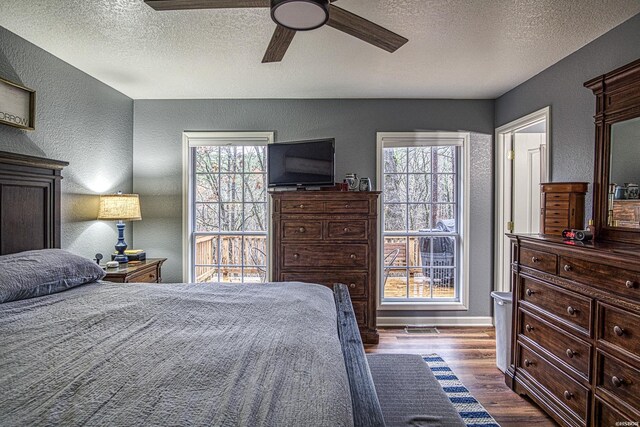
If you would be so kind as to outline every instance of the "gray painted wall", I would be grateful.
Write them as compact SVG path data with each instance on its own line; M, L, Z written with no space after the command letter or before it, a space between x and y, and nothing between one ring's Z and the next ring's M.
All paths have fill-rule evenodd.
M447 312L440 315L489 316L491 304L489 294L492 287L493 167L492 135L494 131L493 101L435 100L136 100L134 104L134 191L140 194L143 212L143 220L134 224L134 239L136 247L147 249L148 255L167 257L168 261L163 268L163 280L168 281L182 281L181 253L182 195L182 132L186 130L197 131L276 131L276 141L331 137L336 137L336 174L339 179L347 172L354 172L361 176L370 176L375 183L376 165L376 132L433 130L473 132L471 142L471 264L471 307L467 313ZM409 315L406 311L398 315Z
M80 255L92 258L96 252L109 253L117 241L115 224L96 221L99 194L112 193L118 190L129 193L132 189L132 157L133 101L129 98L1 27L0 28L0 77L23 85L36 90L36 131L25 131L0 124L0 150L64 160L71 163L62 173L62 247ZM129 230L129 242L133 233Z
M551 106L551 141L550 148L552 181L580 181L593 183L595 140L595 130L593 119L595 112L595 97L591 91L583 87L584 82L640 58L640 13L622 24L497 99L495 105L495 126L498 127L546 106ZM587 197L585 221L592 217L592 187Z

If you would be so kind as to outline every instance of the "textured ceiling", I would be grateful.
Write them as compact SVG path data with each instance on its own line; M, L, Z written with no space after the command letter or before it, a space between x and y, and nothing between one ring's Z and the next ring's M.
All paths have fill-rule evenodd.
M339 0L339 6L406 36L410 41L393 55L329 27L297 34L282 63L260 64L274 28L267 9L196 10L167 12L154 11L140 0L0 0L0 25L135 99L204 98L496 98L639 12L639 0Z

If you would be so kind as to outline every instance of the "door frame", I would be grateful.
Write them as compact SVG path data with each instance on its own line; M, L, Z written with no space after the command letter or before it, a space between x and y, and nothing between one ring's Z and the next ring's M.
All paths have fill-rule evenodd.
M551 176L550 163L551 141L551 107L548 106L499 127L495 131L496 150L495 201L494 272L494 291L510 292L510 287L504 279L502 262L505 256L503 241L506 225L505 208L511 205L511 193L512 171L511 162L507 160L508 149L506 145L511 142L511 135L516 131L542 120L546 120L546 148L544 157L545 167L545 173L541 174L541 182L548 182Z

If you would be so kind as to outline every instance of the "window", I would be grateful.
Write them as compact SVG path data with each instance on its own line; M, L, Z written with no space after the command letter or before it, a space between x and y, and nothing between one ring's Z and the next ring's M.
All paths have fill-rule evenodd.
M448 133L423 133L378 133L378 183L382 190L381 227L381 305L439 305L450 305L459 309L464 302L464 244L463 240L465 223L464 183L465 147L468 134Z
M268 207L266 173L266 144L272 140L272 134L236 133L186 133L186 143L189 174L187 178L189 190L188 207L188 241L185 245L189 262L188 282L231 282L240 283L265 281L267 277L268 231Z

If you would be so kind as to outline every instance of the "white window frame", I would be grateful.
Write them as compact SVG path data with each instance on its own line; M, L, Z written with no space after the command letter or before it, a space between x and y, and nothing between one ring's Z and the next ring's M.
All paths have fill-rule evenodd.
M458 209L463 211L459 213L460 253L457 273L459 277L459 301L383 301L384 271L383 231L384 227L384 207L381 200L379 206L378 261L378 291L377 306L378 310L447 311L461 311L468 310L469 292L469 260L470 188L470 133L466 132L377 132L377 138L376 161L378 190L382 191L382 184L384 175L383 148L388 147L455 145L461 147L460 164L458 175L461 179Z
M198 146L225 145L229 146L246 145L265 145L274 143L274 132L199 132L185 131L182 138L183 198L183 213L182 217L183 227L182 257L183 261L183 282L193 283L191 263L192 259L193 197L191 190L193 183L193 175L190 163L190 149ZM270 259L271 243L270 221L271 215L271 207L270 198L267 198L267 260ZM269 263L267 261L267 281L271 273Z

